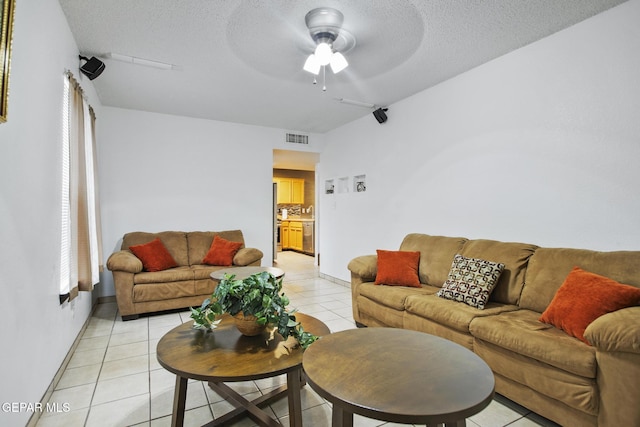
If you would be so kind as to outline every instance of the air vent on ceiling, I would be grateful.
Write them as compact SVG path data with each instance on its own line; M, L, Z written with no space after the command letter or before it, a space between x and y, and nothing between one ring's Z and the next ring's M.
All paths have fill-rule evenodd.
M304 144L308 144L309 142L309 136L307 135L290 133L286 133L286 142L289 143Z

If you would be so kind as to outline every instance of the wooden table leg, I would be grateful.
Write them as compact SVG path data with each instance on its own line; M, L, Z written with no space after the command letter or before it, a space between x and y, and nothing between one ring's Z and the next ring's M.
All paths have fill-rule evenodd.
M253 401L249 401L223 382L217 383L209 382L209 385L212 389L236 408L223 416L216 419L210 423L206 424L206 427L222 425L228 425L228 423L242 413L247 412L249 417L259 425L263 427L283 427L278 421L272 418L257 405L266 404L271 401L273 397L281 394L287 390L283 385L281 389L275 390Z
M171 423L172 427L182 427L184 422L184 415L186 402L187 382L188 379L176 375L176 380L174 393L174 397L172 419Z
M287 384L289 412L289 423L290 427L302 427L302 411L300 390L301 388L301 368L287 373Z
M353 413L344 410L333 402L332 419L332 427L353 427Z

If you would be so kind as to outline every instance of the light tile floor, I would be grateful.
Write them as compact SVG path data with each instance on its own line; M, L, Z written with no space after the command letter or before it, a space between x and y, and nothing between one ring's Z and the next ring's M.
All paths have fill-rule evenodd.
M156 343L169 330L190 319L188 311L175 312L145 316L135 320L123 322L118 314L116 303L99 304L49 401L68 405L70 412L44 413L37 423L38 427L62 426L66 427L85 426L147 426L170 426L175 376L162 368L156 360ZM350 290L346 287L320 277L311 257L291 252L281 252L278 256L278 266L285 270L284 289L294 307L321 320L334 332L356 327L352 318ZM484 411L466 420L469 427L510 427L554 426L556 425L499 395ZM201 381L189 381L185 417L185 426L201 426L232 408ZM307 385L302 390L304 426L331 426L331 409L329 404L320 397ZM271 379L231 384L239 393L254 398L284 382L284 376ZM288 408L286 399L282 399L269 407L269 411L286 426L288 425ZM397 425L356 416L354 422L357 427ZM253 422L248 417L234 425L241 426L254 426Z

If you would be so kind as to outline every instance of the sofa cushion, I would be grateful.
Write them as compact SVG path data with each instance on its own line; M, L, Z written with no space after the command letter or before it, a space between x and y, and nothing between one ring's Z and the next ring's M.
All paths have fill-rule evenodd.
M207 298L211 297L212 294L215 289L217 282L209 278L207 279L196 279L194 282L194 291L195 295L203 295L202 302Z
M221 266L214 266L202 264L203 265L195 265L190 268L193 272L195 280L205 279L209 279L214 280L210 276L212 272L225 268Z
M484 260L476 258L468 258L457 254L454 258L448 277L442 288L436 293L439 297L465 303L466 304L479 309L483 309L487 303L492 290L495 286L504 268L504 264Z
M195 295L195 287L193 279L192 280L184 281L161 283L138 284L133 287L133 301L138 302L159 301L177 298L193 296Z
M386 286L384 287L378 286L373 283L363 283L358 288L359 294L386 306L391 307L397 310L404 310L405 306L405 301L408 296L415 295L425 295L434 294L440 288L424 285L418 288L412 287L390 287Z
M490 240L479 239L467 241L459 253L465 257L478 258L490 261L502 263L505 265L504 269L495 287L490 296L490 300L508 304L517 304L519 300L524 284L525 271L529 260L538 247L535 245L523 243L502 242Z
M476 338L508 350L537 360L544 363L580 376L590 378L596 378L597 366L594 349L558 329L538 321L540 313L522 309L514 312L503 313L498 316L478 317L471 322L469 329L472 335Z
M632 286L621 284L611 279L584 270L578 267L574 267L558 290L550 304L538 320L552 325L579 339L588 344L584 336L584 331L589 324L602 315L627 307L640 305L640 289Z
M150 242L138 245L129 246L129 250L142 262L144 270L151 272L157 272L179 266L159 238L156 238Z
M420 252L414 251L397 251L377 250L377 272L375 282L376 285L389 285L417 287L422 286L418 277L418 265L420 257Z
M357 297L357 305L358 315L361 321L364 320L364 325L375 327L386 327L403 328L403 321L404 311L389 307L386 306L377 301L368 298L365 296L361 295ZM407 288L410 289L417 289L415 288Z
M623 251L601 252L582 249L560 248L539 248L531 258L526 271L526 284L522 292L520 307L543 313L574 266L578 266L583 269L612 279L620 283L640 287L640 251Z
M469 329L469 325L475 317L491 316L497 314L510 311L518 310L518 306L493 302L489 302L483 310L472 307L460 302L453 301L441 298L434 294L430 295L408 295L405 299L405 308L407 312L430 319L431 320L462 332L468 333Z
M422 315L418 315L404 310L403 317L402 327L406 329L414 330L441 337L449 340L461 345L471 351L473 351L473 337L469 334L468 330L462 331L452 328L445 324L442 324Z
M130 246L148 243L158 237L179 266L185 266L189 265L188 260L188 253L186 233L178 231L164 231L156 233L142 232L131 232L124 235L121 248L126 250Z
M227 240L235 242L241 242L244 248L244 238L241 230L228 230L219 232L209 231L195 231L186 233L186 237L188 242L188 259L189 265L193 265L202 264L202 261L211 247L214 237L219 236Z
M405 251L420 251L419 278L421 283L434 286L441 287L447 277L454 256L460 251L467 239L459 237L431 236L424 234L410 233L404 238L400 246L400 250Z
M178 267L156 272L143 272L133 275L134 285L140 284L157 283L168 282L166 283L190 280L194 280L194 271L189 267L184 266L182 267Z
M544 409L538 407L538 412L547 416L558 416L554 403L579 411L554 419L566 427L581 426L598 426L596 419L590 418L598 415L600 404L600 395L596 379L574 374L565 370L557 368L541 361L498 346L476 338L473 343L473 351L479 356L490 366L496 377L496 392L500 393L533 409L535 400L540 404L540 399L543 395L554 402L543 402ZM502 379L520 385L520 392L510 387L505 389ZM576 340L572 340L578 343L588 347ZM587 413L592 417L584 417Z
M204 264L222 266L231 266L233 263L233 259L235 255L241 247L243 243L227 240L217 235L215 235L209 250L201 262Z

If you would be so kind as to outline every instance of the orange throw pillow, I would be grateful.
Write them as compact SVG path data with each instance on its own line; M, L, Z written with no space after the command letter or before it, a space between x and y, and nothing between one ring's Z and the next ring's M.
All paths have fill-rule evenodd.
M151 272L164 270L179 266L159 238L157 238L150 242L145 244L130 246L129 249L136 257L140 259L143 264L144 270Z
M242 246L242 242L235 242L227 240L216 235L213 240L209 250L202 262L204 264L220 266L231 266L233 263L233 258L238 251Z
M416 251L395 251L377 250L377 272L375 282L376 286L382 284L415 287L422 287L418 275L418 269L420 256L420 252Z
M550 304L538 320L552 325L558 328L590 345L584 336L584 332L588 325L597 318L607 313L631 306L640 305L640 288L620 283L612 279L574 267L556 293Z

